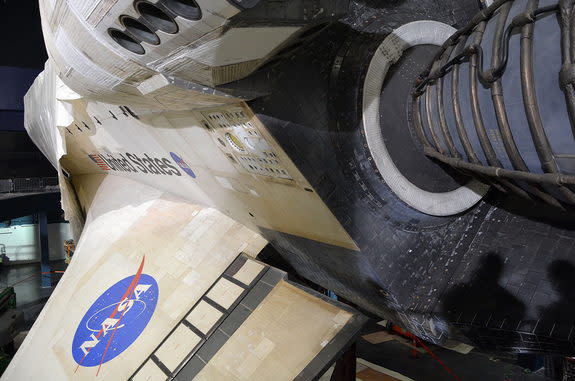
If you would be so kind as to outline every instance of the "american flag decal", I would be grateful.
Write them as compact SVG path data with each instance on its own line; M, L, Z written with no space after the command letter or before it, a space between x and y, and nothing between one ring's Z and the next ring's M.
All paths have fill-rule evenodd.
M107 164L100 156L100 155L95 154L91 154L89 155L88 155L92 161L96 163L100 169L107 171L111 170L110 169L110 168Z

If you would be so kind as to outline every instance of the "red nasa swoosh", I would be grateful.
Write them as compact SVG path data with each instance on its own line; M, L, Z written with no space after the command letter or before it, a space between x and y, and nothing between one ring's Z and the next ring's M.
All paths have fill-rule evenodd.
M118 312L118 308L122 301L128 297L133 292L139 281L144 266L145 260L145 255L141 262L137 272L134 277L128 288L122 297L109 317L111 319L115 317ZM106 347L101 359L96 375L97 376L116 331L121 322L122 318L127 311L126 309L121 315L119 320L115 326L110 338L107 343ZM84 360L89 353L92 348L88 348L86 353L76 367L75 372L77 371ZM96 338L99 338L103 332L103 327L96 336Z

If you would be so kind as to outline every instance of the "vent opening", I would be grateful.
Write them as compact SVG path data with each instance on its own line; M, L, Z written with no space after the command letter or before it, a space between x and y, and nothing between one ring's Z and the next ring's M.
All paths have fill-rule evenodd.
M145 2L140 2L136 4L136 8L141 15L154 29L162 31L170 34L174 34L178 32L178 27L176 23L172 18L159 8L151 3Z
M154 45L158 45L160 42L160 40L156 33L155 33L146 26L139 21L131 17L127 16L121 16L121 21L127 31L131 33L135 38L147 43Z
M119 30L115 29L108 29L108 32L111 38L117 43L126 49L136 54L143 55L145 51L141 44L125 33Z
M202 15L201 9L195 0L163 0L164 6L175 14L184 18L191 20L201 20Z

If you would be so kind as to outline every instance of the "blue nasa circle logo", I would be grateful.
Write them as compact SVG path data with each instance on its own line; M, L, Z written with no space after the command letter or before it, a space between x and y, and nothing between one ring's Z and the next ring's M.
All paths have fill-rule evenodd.
M152 317L157 304L159 292L157 281L151 276L142 273L143 261L140 268L136 274L123 279L106 290L92 305L85 314L79 324L73 339L72 348L73 358L79 366L88 367L99 366L115 358L133 344L146 327Z
M170 154L173 159L183 171L193 178L197 178L195 174L186 162L180 157L176 154L172 152L170 152Z

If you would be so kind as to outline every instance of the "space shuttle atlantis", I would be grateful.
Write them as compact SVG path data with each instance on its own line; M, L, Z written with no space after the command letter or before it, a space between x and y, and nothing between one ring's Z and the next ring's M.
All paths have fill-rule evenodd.
M30 136L58 171L63 208L78 242L75 256L2 379L211 380L311 380L319 376L355 338L368 316L386 319L437 345L455 339L489 351L573 354L575 320L572 285L575 274L575 50L572 0L498 0L485 9L475 0L446 1L291 0L40 0L43 32L50 59L25 97L25 125ZM273 264L337 294L338 302L298 283Z

